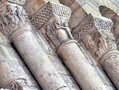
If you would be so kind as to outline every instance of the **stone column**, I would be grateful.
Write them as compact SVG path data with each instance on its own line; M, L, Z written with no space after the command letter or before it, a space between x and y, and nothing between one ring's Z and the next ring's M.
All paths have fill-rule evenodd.
M52 5L53 9L53 13L54 17L53 27L56 29L55 32L54 31L56 37L60 43L60 45L57 50L58 55L62 58L62 60L65 64L67 67L71 72L75 79L78 83L82 89L87 90L95 90L93 89L100 90L116 90L112 87L114 86L109 86L104 83L105 82L100 75L95 69L96 68L92 66L83 53L80 48L78 43L73 38L70 32L70 29L68 27L68 22L70 17L71 11L68 7L61 5L54 4ZM48 25L47 30L51 30L52 28L51 29Z
M81 47L83 47L83 48L90 58L90 59L93 58L92 60L94 63L94 59L96 62L99 61L99 57L103 55L105 51L102 51L106 49L104 45L104 48L101 44L100 47L101 49L97 48L99 47L98 46L100 42L99 37L101 37L101 34L100 34L95 26L94 20L92 16L89 14L90 15L86 14L86 13L81 6L77 4L75 0L70 0L67 2L65 2L62 0L59 1L64 4L65 5L66 5L72 9L72 11L76 13L72 13L72 14L71 18L73 18L69 20L71 20L70 26L72 29L71 31L74 38L75 39L80 43ZM111 83L104 74L104 71L102 76L105 81L105 83L109 84L111 87L112 85ZM98 51L98 49L101 51L99 52L98 52L98 56L96 52ZM79 19L79 22L78 19L75 18L79 17L82 19ZM99 67L101 66L97 64L96 64L96 67L100 66ZM76 25L72 24L76 22ZM79 13L84 13L84 15L82 14ZM101 39L102 43L104 42ZM73 7L77 7L76 9ZM81 11L78 11L79 10Z
M47 55L42 48L38 42L36 38L32 33L31 27L28 22L29 22L27 18L26 14L22 6L25 1L26 0L15 0L17 1L11 0L6 1L1 3L0 5L1 7L1 18L0 16L1 22L1 27L0 27L2 31L9 39L14 45L23 58L25 62L28 66L31 71L38 82L41 85L42 89L47 90L59 90L57 89L64 90L69 90L68 86L67 85L57 71L52 64L49 57Z
M96 21L93 20L95 20L91 15L87 15L89 16L87 17L81 22L77 28L73 29L72 33L73 33L74 38L80 43L82 44L82 45L87 51L96 61L100 63L100 64L103 68L107 74L110 78L117 88L118 88L118 84L117 79L118 81L118 77L117 73L118 71L119 70L115 69L119 67L114 64L118 64L118 53L119 53L116 47L116 43L115 45L114 40L113 34L112 36L110 32L108 33L106 33L106 30L108 29L102 30L100 33L98 30L96 26L96 25L100 27L103 26L109 26L108 30L108 32L110 27L111 29L112 23L104 22L104 21L99 19L99 22L96 18ZM98 21L98 24L97 22L95 26L95 22L97 21ZM103 33L103 34L101 33L102 31Z
M21 61L19 60L21 60L13 49L9 43L9 41L3 36L4 35L0 33L0 86L1 88L5 88L5 90L9 90L7 89L12 90L40 90L37 85L33 78L32 78L30 74L24 65L24 68L23 65Z
M113 24L110 20L107 20L103 18L104 19L98 18L94 18L96 27L98 28L98 30L102 36L100 39L101 42L99 44L99 51L97 51L97 55L100 56L99 63L101 64L105 71L108 75L114 84L117 88L118 90L119 88L119 76L118 78L119 74L119 51L117 49L116 42L115 44L115 39L111 31L111 28Z
M53 39L51 33L55 32L54 31L48 30L46 30L46 27L53 21L52 12L52 7L51 3L47 3L43 5L42 8L41 8L32 16L31 21L33 25L38 29L36 30L35 28L34 31L35 31L37 35L36 35L38 38L39 43L47 54L52 60L51 61L59 73L63 78L64 80L67 84L71 90L79 90L79 87L73 77L69 72L66 67L62 62L60 58L58 56L55 51L56 51L56 47L54 46L57 46L58 42L58 39L57 41L55 37ZM53 41L52 44L50 41L51 40ZM56 40L56 41L55 41L52 40ZM54 42L55 44L53 44L53 43Z
M118 40L119 32L118 34L119 30L118 32L119 21L118 23L119 17L115 12L104 6L100 6L99 8L100 10L100 14L101 12L102 16L106 16L104 17L112 19L114 25L113 26L111 30L116 40L117 46L119 50L119 44L118 46L119 42L119 38ZM119 83L118 79L119 81L118 75L119 69L118 71L119 65L118 54L118 50L116 54L116 51L114 56L112 57L114 58L110 58L114 61L112 63L112 60L110 64L111 64L110 68L113 69L112 74L113 76L111 78L114 82L115 86L116 84L117 89L119 89L119 85L118 81ZM112 66L113 64L113 68Z

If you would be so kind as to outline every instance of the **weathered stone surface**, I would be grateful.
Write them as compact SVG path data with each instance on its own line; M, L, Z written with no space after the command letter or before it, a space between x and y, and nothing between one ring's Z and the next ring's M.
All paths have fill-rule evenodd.
M117 61L118 64L118 62L115 57L114 59L113 57L112 61L110 61L110 56L114 56L116 55L118 59L118 56L116 54L118 54L118 50L117 50L115 42L114 44L114 39L113 34L112 36L110 31L109 33L109 28L110 30L112 25L111 23L109 24L106 22L102 21L98 19L94 21L93 17L90 15L82 21L77 28L73 29L72 33L73 33L74 38L81 43L84 47L84 48L88 50L94 59L98 61L105 71L109 76L115 85L118 84L114 82L117 82L112 78L114 75L113 71L111 69L109 70L110 65L106 63L108 62L108 63L110 62L108 61L113 62L113 64L111 64L111 68L112 66L115 71L114 67L114 65L115 67L114 62ZM103 28L105 28L105 30L99 31ZM97 29L96 25L98 26L99 30ZM108 27L103 27L106 25ZM96 22L98 23L95 24L95 21ZM106 31L108 28L108 32ZM117 69L117 71L115 73L119 71ZM104 64L105 62L106 64ZM104 24L105 23L107 24ZM104 25L101 25L102 24ZM118 69L118 66L117 67ZM116 79L116 76L115 77Z
M51 46L54 45L55 49L53 50L56 50L57 46L58 48L60 44L61 45L60 50L57 51L59 51L63 49L63 51L59 53L58 53L62 59L62 60L68 68L72 73L74 75L75 81L76 79L79 85L80 85L82 89L95 89L95 88L100 90L105 89L110 89L114 90L113 89L111 86L105 85L101 79L99 79L103 77L98 76L97 71L95 71L94 67L91 65L85 56L83 56L83 60L80 60L85 63L86 63L84 66L84 64L83 64L79 61L80 55L80 54L76 52L74 53L76 54L70 53L75 51L73 50L75 49L79 52L81 53L81 55L84 55L76 43L71 40L71 41L69 39L69 38L72 39L72 37L70 33L70 29L66 27L63 27L62 27L63 26L61 25L66 25L66 26L68 25L68 21L67 21L69 17L67 19L65 15L66 14L68 13L69 16L69 12L67 12L63 15L62 15L65 10L62 5L62 12L61 14L59 8L54 8L58 10L54 10L54 15L56 15L55 19L53 20L53 18L49 20L51 20L56 21L57 24L59 25L58 27L59 29L60 30L56 30L52 25L52 24L49 23L48 25L44 24L46 25L46 29L44 29L41 31L46 38L47 36L46 41L47 39ZM90 65L88 66L90 67L84 69L85 70L86 69L86 72L84 73L89 73L90 75L85 74L87 75L84 77L82 76L84 76L83 72L82 73L81 71L82 71L83 71L83 66L84 67L86 67L85 65ZM89 79L91 75L92 77L93 75L95 76L95 80ZM91 83L95 83L90 87L89 82ZM82 70L80 70L78 67L82 68ZM76 65L75 61L77 61L78 62ZM66 47L61 49L61 47L64 47L62 46ZM90 68L92 70L91 72L89 69ZM34 25L38 26L38 24L36 24ZM49 32L48 34L44 32ZM72 49L70 46L70 45L73 47ZM57 16L57 13L58 13L59 16ZM68 61L69 62L71 63L69 65ZM83 65L82 66L80 67L79 65ZM73 60L74 58L75 60L74 62ZM80 73L80 75L78 74L76 73ZM67 8L66 12L68 10ZM62 18L62 20L59 19ZM58 43L56 41L57 39ZM70 42L72 41L72 43L70 43ZM69 43L67 42L69 41ZM69 51L70 49L71 51ZM67 60L68 62L66 62ZM101 75L100 73L99 75ZM69 45L69 48L68 46ZM78 72L75 72L76 71ZM81 79L82 78L84 79ZM59 28L60 25L61 27L60 26Z
M75 28L72 28L72 33L74 37L82 46L86 51L88 54L89 52L91 56L96 60L100 62L101 61L99 61L102 56L102 55L106 58L108 56L110 56L110 54L105 52L107 52L109 51L114 53L112 55L112 56L115 55L116 52L116 55L118 51L117 50L113 52L113 51L114 47L116 50L114 42L113 43L109 42L108 43L109 39L107 41L107 38L104 39L104 37L103 39L101 33L98 32L97 27L96 27L92 16L90 15L86 15L86 17L84 17L82 21L78 20L80 21ZM106 83L107 83L111 86L112 86L110 82L108 82L110 81L105 79ZM113 77L112 71L110 72L108 72L109 70L107 69L108 74L110 75L110 73ZM72 16L75 16L75 14L72 14ZM106 60L108 59L110 62L110 60L108 57ZM106 57L105 53L108 55ZM105 65L104 67L102 66L105 70ZM109 67L107 64L106 67ZM70 22L73 22L73 18L72 21ZM106 24L108 24L107 22ZM101 24L100 26L102 26ZM112 66L114 66L113 64ZM104 76L103 78L105 78ZM75 20L74 21L75 23ZM113 50L110 50L111 49Z
M37 31L38 34L35 36L37 37L39 42L43 49L51 60L51 61L56 69L57 69L58 72L62 77L67 84L71 90L79 90L79 88L77 84L72 76L69 72L66 67L62 62L59 57L58 57L54 51L49 45L49 44L44 37L41 32L38 33ZM43 39L38 39L41 38Z
M63 0L59 0L60 3L69 7L71 4L75 2L75 0L69 0L65 1Z
M113 86L107 86L110 84L108 83L103 79L104 80L100 79L104 77L100 76L99 71L97 75L97 73L96 68L92 66L89 62L90 61L85 60L87 59L80 49L79 50L78 44L75 43L70 41L70 42L65 43L65 45L62 45L59 49L58 53L62 59L65 64L69 69L72 73L75 79L78 83L82 89L87 90L87 89L92 90L96 88L98 90L111 90L115 89L111 87ZM94 78L91 78L92 77Z
M57 40L57 42L55 42L53 41L52 43L50 42L51 41L47 42L48 39L51 40L50 38L52 38L52 35L51 37L47 37L51 35L50 34L54 33L53 32L49 30L48 32L44 29L46 29L45 27L50 24L50 22L54 21L52 20L54 19L50 17L52 17L52 12L49 12L49 13L44 15L44 14L40 12L43 11L44 13L48 13L44 11L48 11L48 10L52 11L50 6L48 5L52 5L49 3L48 3L45 5L40 9L38 10L40 11L36 11L38 12L34 15L33 16L31 20L33 25L36 26L36 27L38 30L33 29L37 32L37 35L36 35L38 39L39 43L42 47L49 57L50 59L51 57L51 61L59 73L63 78L67 84L70 88L72 90L79 90L79 88L75 81L69 72L63 64L60 59L56 54L54 51L55 50L56 52L56 46L57 45L53 44L53 42L56 43L60 42L58 41L56 37L55 40ZM44 10L44 8L46 8L48 6L48 8ZM43 21L45 23L40 23ZM44 19L40 19L42 18L44 17Z
M1 21L2 26L1 27L2 32L5 34L14 45L18 51L21 55L25 62L28 66L31 71L38 82L44 90L59 90L57 89L64 90L69 90L69 88L62 78L61 76L54 67L50 60L50 59L42 48L40 44L38 42L35 36L33 35L30 24L29 23L29 19L28 21L27 16L23 7L16 4L14 4L10 2L3 3L4 5L5 6L1 8L2 12L3 12L2 15L4 18L5 19ZM2 19L1 17L0 19Z
M13 49L11 45L9 43L7 39L0 33L0 87L5 88L7 88L4 90L22 90L20 89L25 90L40 90L40 88L39 88L29 72L28 71L25 66L22 65L24 65L21 61L21 60ZM1 90L3 90L2 88Z
M25 6L23 6L26 11L28 16L30 17L35 13L36 13L37 10L44 5L45 1L43 0L26 0L25 4L23 5Z
M118 79L119 68L118 70L119 66L118 63L119 65L119 59L117 58L119 58L118 54L119 56L119 51L117 51L116 46L114 44L115 44L113 39L113 44L112 43L111 47L116 50L112 51L114 53L109 53L108 57L106 54L105 58L103 55L103 60L106 60L105 63L102 64L106 66L104 67L107 71L107 74L108 72L111 79L117 88L118 90L119 88L119 82L118 84L119 80L118 82L119 78ZM118 28L119 22L118 23L119 16L114 12L108 8L104 6L101 6L100 9L101 14L106 17L112 19L112 20L114 24L112 30L112 32L114 36L116 39L117 47L118 45L119 42L118 41L118 34L119 36L118 32ZM111 33L111 30L110 31ZM109 37L109 34L108 35Z
M118 22L119 18L119 17L115 12L108 8L104 6L100 6L100 8L99 6L100 12L102 15L103 16L112 20L114 24L111 30L116 40L115 40L118 48L119 50L119 38L118 40L119 34L118 28L119 26L119 20Z
M75 28L87 15L87 14L83 8L74 0L67 0L67 2L63 1L64 0L59 0L61 4L62 3L64 5L65 5L71 8L72 12L72 14L70 18L69 23L70 28Z

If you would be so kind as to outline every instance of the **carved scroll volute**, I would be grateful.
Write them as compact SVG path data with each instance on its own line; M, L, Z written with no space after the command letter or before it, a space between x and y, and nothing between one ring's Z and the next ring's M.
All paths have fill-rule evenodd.
M25 0L21 0L19 1L21 2L17 2L20 0L15 0L16 1L12 0L8 0L7 2L2 2L0 5L0 29L2 33L3 33L8 37L14 32L21 28L25 27L25 25L26 27L28 23L26 22L28 22L25 11L24 10L22 6L21 6L17 4L21 4L22 5Z

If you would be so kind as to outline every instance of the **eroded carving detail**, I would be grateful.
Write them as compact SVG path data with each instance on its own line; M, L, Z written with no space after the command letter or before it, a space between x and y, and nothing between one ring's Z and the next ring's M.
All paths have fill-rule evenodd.
M112 20L114 24L112 30L111 30L116 40L115 40L118 48L119 50L119 38L118 40L119 36L119 29L118 31L119 24L119 16L116 14L118 13L116 13L112 10L108 8L105 6L100 6L99 8L100 12L102 15L103 16Z
M61 43L62 42L62 38L65 38L66 40L66 37L61 37L59 38L56 34L56 26L59 30L59 28L67 29L66 28L68 29L65 31L66 30L61 30L63 31L59 34L69 33L67 30L69 30L70 31L68 27L67 27L68 25L68 21L70 17L69 17L71 14L71 10L68 9L69 8L62 5L52 3L48 3L42 7L31 19L32 24L39 30L40 28L41 30L41 28L45 23L44 29L46 30L41 31L42 33L45 37L48 42L53 49L58 47ZM52 16L52 20L46 24L46 23ZM69 10L69 12L67 12L66 13L66 8L67 10L67 11ZM68 35L71 37L73 37L70 34ZM67 36L66 34L64 35Z
M9 88L11 90L24 90L24 88L28 86L27 84L27 80L23 78L19 78L19 79L11 81L6 87L7 88Z
M97 27L97 28L101 30L101 29L110 31L112 27L113 24L111 20L106 20L105 18L99 19L101 18L94 17L95 24Z
M78 29L77 31L75 30L73 31L73 35L75 39L76 39L84 45L86 49L90 52L95 59L99 60L99 58L100 58L106 53L112 50L117 49L116 44L115 45L114 40L115 40L112 33L111 32L111 28L113 24L112 22L108 20L107 22L107 20L105 21L99 18L92 18L90 19L82 24L80 24L84 26L81 26L80 31ZM88 19L89 17L93 17L89 15Z
M82 59L81 57L82 61L83 61L84 61L85 65L84 66L82 65L80 65L84 62L82 62L80 63L79 57L77 56L83 55L81 56L85 55L83 54L79 47L77 42L74 40L73 39L71 32L70 34L70 29L68 27L68 23L69 17L70 15L70 10L67 9L69 8L61 9L59 6L58 11L56 10L56 13L55 10L53 10L54 12L53 12L55 19L54 17L54 22L53 24L55 28L56 35L61 44L62 45L58 48L57 52L67 66L73 73L73 75L77 76L76 80L80 85L80 81L77 80L81 80L77 78L80 78L80 76L81 75L81 78L84 74L82 74L83 72L79 72L81 71L76 67L80 67L81 69L81 66L84 68L87 64L88 65L90 66L90 64L85 62L86 59L84 59L85 58L87 57L83 56L85 57ZM95 24L91 22L87 24L85 28L83 28L84 32L81 32L84 34L86 34L84 35L91 33L87 31L89 30L87 29L92 29L91 27ZM94 68L91 66L92 67L86 68L84 69L86 70L81 70L85 72L84 73L88 72L89 69L90 73L89 75L94 75L95 71L95 70L93 71ZM83 84L81 85L82 89L86 89L86 88L88 89L89 88L88 85L88 80L87 78L87 82L83 81L81 81L86 83L84 84L88 86L87 87L83 87ZM89 41L89 45L93 45L93 40L91 43L89 39L88 43ZM69 12L65 13L66 14L62 13L63 11L63 10L69 11ZM91 89L94 89L95 87L96 86L91 86ZM93 82L94 84L94 81L93 80L89 80L89 82ZM74 74L74 69L76 70L77 74L75 73ZM87 75L83 77L84 79L85 77L88 78L88 75ZM100 84L97 84L96 89L97 87ZM91 46L91 50L92 48L94 46ZM61 10L62 12L58 12ZM96 76L96 73L95 76L97 77L99 76ZM102 83L101 88L103 85ZM77 61L77 63L73 63L76 62ZM80 74L79 76L78 74L80 73ZM56 9L57 9L57 8L53 8ZM71 64L72 62L72 65L69 64ZM75 67L72 66L74 65ZM63 14L65 15L62 15ZM94 72L91 72L92 71Z
M105 39L107 44L108 44L108 46L109 50L113 49L117 49L115 42L115 39L111 31L112 26L113 24L111 20L104 20L100 18L94 18L95 24L98 29L98 30L101 34L103 39Z
M70 30L68 26L69 19L71 15L71 11L70 8L67 7L63 5L59 4L60 5L54 4L52 4L54 19L54 20L53 24L56 31L56 35L61 44L66 41L70 39L73 39L72 34L71 36Z
M1 14L0 12L0 20L1 20L0 24L0 28L3 33L8 36L13 32L27 24L29 24L26 22L28 22L25 11L24 11L23 7L20 6L16 4L8 3L2 3L5 4L0 10Z
M39 9L37 13L34 15L33 16L30 20L31 20L32 24L39 30L52 16L52 7L51 3L47 3L47 4L43 6L43 7Z
M79 28L77 29L73 29L72 33L74 37L78 42L82 43L82 44L84 47L85 48L90 52L92 56L96 58L96 59L99 58L97 53L99 53L98 50L99 45L100 41L100 37L101 37L100 33L96 30L97 28L95 26L95 22L94 24L93 17L90 15L88 15L82 23L81 23Z

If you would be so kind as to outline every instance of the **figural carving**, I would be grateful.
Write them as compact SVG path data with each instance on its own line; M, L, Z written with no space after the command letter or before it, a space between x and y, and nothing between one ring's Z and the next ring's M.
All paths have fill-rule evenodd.
M7 36L8 36L13 32L20 28L21 27L22 27L27 24L29 24L26 22L28 22L26 14L24 8L19 5L8 2L6 3L7 2L3 3L4 5L0 10L0 21L1 19L0 24L0 28L1 32L5 34Z

